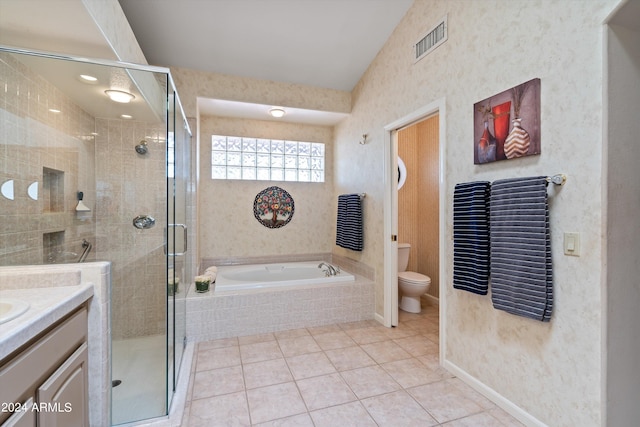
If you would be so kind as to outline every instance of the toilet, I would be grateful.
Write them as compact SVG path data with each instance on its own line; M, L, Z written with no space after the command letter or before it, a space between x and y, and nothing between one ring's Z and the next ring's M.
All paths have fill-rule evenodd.
M398 243L398 287L402 297L399 306L403 311L414 313L421 313L421 304L420 299L421 295L425 294L430 286L431 280L428 276L416 272L406 271L408 263L411 245L407 243Z

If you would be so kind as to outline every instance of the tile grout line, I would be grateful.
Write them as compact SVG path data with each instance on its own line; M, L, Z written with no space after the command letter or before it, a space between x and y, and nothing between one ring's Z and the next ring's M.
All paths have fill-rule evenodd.
M297 391L303 403L306 410L306 414L311 418L308 405L304 398L300 389L287 360L286 356L285 356L279 341L274 334L279 349L282 355L284 361L290 374ZM295 414L290 416L302 415L300 414ZM276 419L272 421L278 420Z
M419 386L407 387L406 389L387 369L362 346L367 345L387 342L392 344L407 353L410 357L395 360L391 360L383 363L391 363L396 361L409 360L415 360L422 366L429 368L417 357L424 356L428 356L429 352L419 355L414 355L407 348L397 341L405 338L418 337L423 340L433 343L424 333L431 333L431 331L418 331L411 326L404 325L414 333L405 336L401 335L396 338L389 334L385 334L384 338L377 339L371 342L359 342L348 332L353 330L372 328L377 325L372 326L365 321L360 322L349 322L350 324L361 323L362 327L346 327L346 324L335 324L326 326L335 326L355 343L353 345L341 346L337 347L323 348L316 337L318 336L339 331L331 331L313 334L308 328L299 328L305 330L305 335L290 337L292 339L310 336L313 343L320 349L316 351L307 352L305 349L302 354L294 354L290 356L286 356L280 341L288 338L286 337L278 338L276 333L272 333L273 339L282 358L305 408L307 416L313 421L308 404L304 398L300 388L298 382L307 379L320 377L326 375L331 375L338 374L338 376L355 398L355 400L332 405L314 410L317 411L347 404L357 402L364 408L366 412L376 425L378 424L373 417L373 416L362 403L363 399L359 398L352 387L344 377L344 373L370 367L375 367L381 369L399 388L410 396L412 400L437 422L439 422L428 409L421 404L416 399L408 390ZM319 374L298 379L295 378L289 359L293 357L318 353L327 359L334 372L327 374ZM339 370L335 362L329 356L327 352L333 350L339 350L352 347L357 348L369 357L375 363L371 365L354 368ZM251 425L253 425L248 396L249 389L248 387L245 366L254 363L258 363L278 359L281 357L271 358L261 361L245 363L242 357L241 347L244 345L256 344L252 343L241 344L236 336L236 344L232 345L227 345L218 348L231 347L238 346L239 361L243 384L245 401ZM295 414L282 418L277 418L268 421L273 421L304 414L304 412L299 414ZM200 365L196 360L194 371L194 379ZM415 318L399 322L402 324L406 322L420 320ZM394 392L387 392L369 397L383 396ZM421 319L427 319L432 322L435 320L430 317L424 316ZM439 379L426 384L438 382L445 379ZM479 413L488 411L483 408ZM196 350L200 351L200 342ZM213 368L210 370L220 369L222 368ZM256 343L272 341L260 341ZM260 387L254 387L253 389L262 388ZM448 420L448 422L456 420ZM280 382L278 384L284 384Z

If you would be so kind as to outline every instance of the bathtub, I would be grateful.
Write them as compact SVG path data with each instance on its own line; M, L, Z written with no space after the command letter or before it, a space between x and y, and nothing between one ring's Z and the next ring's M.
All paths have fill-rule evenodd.
M322 261L287 262L278 263L226 266L219 266L215 285L210 292L196 293L192 285L186 298L187 328L188 340L197 342L333 324L373 319L375 311L375 282L370 278L342 271L339 275L326 277L318 266Z
M334 276L326 276L326 267L321 268L317 266L324 261L316 261L314 262L302 262L225 266L219 267L215 283L215 293L245 290L255 290L286 287L301 287L312 285L332 284L338 282L352 282L356 279L352 274L343 271Z

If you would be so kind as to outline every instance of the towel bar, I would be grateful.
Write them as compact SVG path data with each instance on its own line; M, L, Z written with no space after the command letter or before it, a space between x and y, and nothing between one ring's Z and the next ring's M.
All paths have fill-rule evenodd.
M565 174L557 174L546 178L547 182L550 182L556 185L564 185L564 182L565 184L567 178Z

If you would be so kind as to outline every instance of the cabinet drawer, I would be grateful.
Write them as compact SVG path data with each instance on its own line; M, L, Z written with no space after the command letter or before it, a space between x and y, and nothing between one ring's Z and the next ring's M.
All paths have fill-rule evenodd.
M87 388L88 380L88 370L87 366L88 360L87 344L85 342L72 356L67 359L37 391L38 403L48 405L37 414L39 427L55 427L59 426L72 427L83 427L88 425L88 392Z
M27 393L37 387L71 355L87 339L87 311L84 307L57 326L0 369L0 402L18 402L25 398Z

